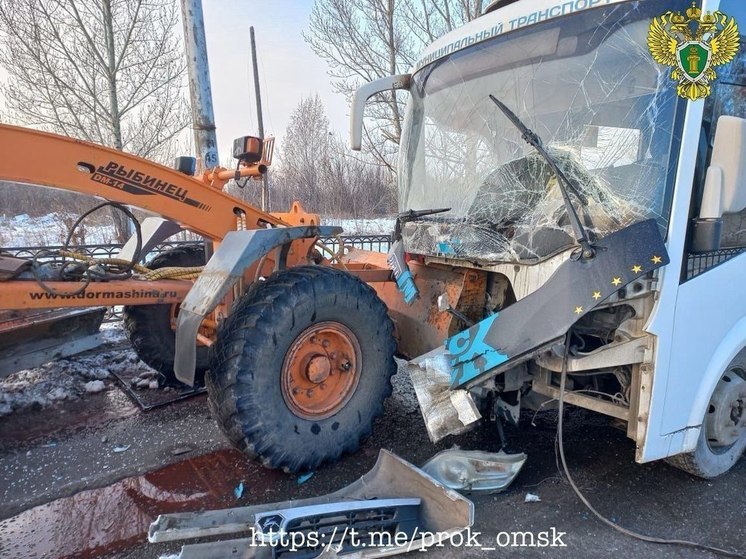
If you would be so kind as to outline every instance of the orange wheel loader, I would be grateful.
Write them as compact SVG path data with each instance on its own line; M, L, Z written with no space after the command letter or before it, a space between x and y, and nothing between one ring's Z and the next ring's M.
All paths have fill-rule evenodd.
M291 471L312 470L324 461L337 460L343 452L355 450L361 439L368 435L391 389L396 343L387 308L370 285L383 289L393 278L383 255L344 257L319 244L319 237L338 235L342 228L319 226L319 216L305 212L297 202L287 213L265 213L221 190L230 178L261 177L271 163L273 140L250 137L237 139L233 150L238 162L236 169L216 168L194 177L195 160L179 157L176 170L121 152L56 135L0 125L0 142L5 148L0 164L1 180L66 190L102 198L134 219L130 206L157 215L135 223L135 233L114 259L95 259L67 250L48 252L42 258L22 259L0 255L0 311L35 312L42 309L124 306L124 324L137 355L170 381L206 383L211 411L230 441L267 466ZM172 249L143 266L142 259L154 246L184 228L204 237L206 249L192 247Z

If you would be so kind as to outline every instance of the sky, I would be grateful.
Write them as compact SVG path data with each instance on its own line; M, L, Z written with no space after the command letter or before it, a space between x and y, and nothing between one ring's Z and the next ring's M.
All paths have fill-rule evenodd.
M254 25L256 37L264 118L265 135L274 135L280 140L290 120L290 116L302 98L318 93L326 107L331 129L347 137L349 109L344 96L333 92L326 63L316 56L301 34L307 30L313 0L203 0L203 7L220 161L225 162L230 153L233 138L258 133L250 52L249 27Z
M290 115L303 98L318 93L327 111L331 129L347 138L349 108L344 96L333 92L325 61L316 56L301 34L307 30L313 0L202 0L220 161L225 164L230 157L233 139L241 136L258 134L250 51L249 29L253 24L256 37L264 118L265 135L274 135L280 141L290 120ZM0 67L0 82L7 80L7 73Z

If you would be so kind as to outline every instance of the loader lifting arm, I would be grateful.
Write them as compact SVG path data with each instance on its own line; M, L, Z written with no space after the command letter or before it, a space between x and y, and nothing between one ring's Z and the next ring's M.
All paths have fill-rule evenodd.
M265 157L268 145L260 156L245 161L235 170L216 168L197 178L130 154L62 136L14 126L0 125L0 142L5 148L0 162L0 180L59 189L93 196L120 204L134 206L156 214L218 244L228 232L238 229L258 229L296 225L318 225L318 216L306 213L296 204L289 213L276 216L258 209L221 191L226 181L237 176L261 176L270 162ZM63 281L46 281L47 290L30 281L4 281L0 290L0 309L79 307L94 305L172 304L182 300L191 286L190 282L167 279L133 282L127 279L115 279L107 282L91 282L82 293L70 289L70 283ZM269 257L265 263L270 271L274 260ZM297 258L293 253L290 258L292 264ZM299 259L306 251L298 250ZM302 241L306 245L310 246L311 241Z
M236 174L233 170L217 169L202 176L200 180L164 166L120 151L57 135L14 126L0 125L0 143L3 147L3 155L0 159L0 180L56 188L97 197L122 204L134 206L160 215L210 240L218 241L235 228L237 214L244 214L248 229L287 225L281 220L221 191L222 186ZM260 176L265 168L261 162L241 169L242 176Z

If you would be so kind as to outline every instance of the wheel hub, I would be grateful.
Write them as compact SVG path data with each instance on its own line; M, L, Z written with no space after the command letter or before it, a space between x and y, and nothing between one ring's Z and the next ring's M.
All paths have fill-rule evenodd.
M707 438L710 445L716 447L723 447L730 446L737 442L741 437L746 436L746 380L734 371L728 371L720 380L713 394L705 423Z
M305 419L314 420L324 419L333 415L343 408L354 392L359 381L362 363L360 347L356 336L346 326L337 322L328 321L313 325L302 332L291 345L284 360L281 376L281 385L283 397L290 410L297 416Z
M324 355L315 355L310 360L306 368L306 376L311 383L318 384L323 383L329 376L331 372L331 363L328 357Z

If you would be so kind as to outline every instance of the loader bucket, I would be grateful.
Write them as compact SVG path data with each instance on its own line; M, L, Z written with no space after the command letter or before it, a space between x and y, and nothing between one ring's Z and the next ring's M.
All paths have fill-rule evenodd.
M39 366L54 359L72 355L94 348L101 343L98 332L106 311L102 306L97 308L48 310L6 311L0 312L0 379L17 371Z
M351 484L336 492L314 498L196 513L178 513L159 516L150 526L148 537L150 543L252 532L257 514L266 517L266 513L316 505L326 505L332 508L336 504L348 504L352 501L365 501L375 504L376 500L393 499L420 502L419 523L413 539L405 544L360 548L344 556L365 558L391 555L424 548L443 541L473 525L474 504L458 493L445 487L427 474L390 452L382 449L372 470ZM239 557L250 559L267 553L267 548L259 546L258 539L244 538L182 546L180 559Z

